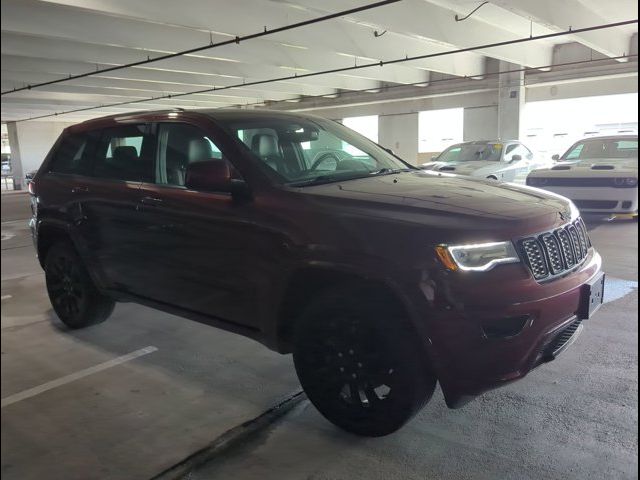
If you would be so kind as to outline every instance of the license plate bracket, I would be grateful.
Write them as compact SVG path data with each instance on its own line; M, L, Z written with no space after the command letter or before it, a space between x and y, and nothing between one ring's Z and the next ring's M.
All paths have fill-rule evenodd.
M593 279L587 284L583 285L581 293L580 306L577 313L578 318L582 320L587 320L599 309L603 302L605 282L605 273L601 273Z

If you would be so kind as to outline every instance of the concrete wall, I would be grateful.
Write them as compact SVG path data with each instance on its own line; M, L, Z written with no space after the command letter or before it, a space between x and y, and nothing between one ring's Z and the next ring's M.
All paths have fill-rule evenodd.
M378 120L379 127L378 132L378 136L379 144L385 147L393 150L395 154L409 163L416 164L418 159L418 113L380 116Z
M12 165L16 184L21 184L25 173L38 168L64 128L73 124L66 122L48 122L31 121L18 123L12 122L7 123L9 138L12 154Z

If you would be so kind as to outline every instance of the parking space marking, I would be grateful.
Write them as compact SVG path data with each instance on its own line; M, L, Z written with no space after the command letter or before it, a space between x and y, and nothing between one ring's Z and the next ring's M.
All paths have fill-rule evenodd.
M1 299L2 301L12 298L12 295L2 295Z
M20 401L40 394L47 391L110 368L135 359L142 356L155 352L159 349L154 346L148 346L146 347L83 370L62 377L57 379L6 397L1 399L1 408L2 408Z

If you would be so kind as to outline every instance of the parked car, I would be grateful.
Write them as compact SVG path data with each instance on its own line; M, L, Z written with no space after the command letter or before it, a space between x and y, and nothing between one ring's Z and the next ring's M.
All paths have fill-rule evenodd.
M28 189L29 185L35 176L38 170L31 170L25 174L25 185Z
M633 136L619 136L593 137L577 142L568 149L562 157L556 156L559 163L548 169L535 170L528 175L526 184L557 193L571 199L582 212L604 214L638 214L638 136Z
M1 170L3 175L10 174L11 170L11 158L10 154L3 153L2 155L1 153Z
M600 256L591 245L584 225L570 200L529 187L423 171L407 164L384 149L338 123L314 116L264 111L180 110L105 117L66 128L31 183L33 215L30 225L52 305L60 320L73 329L105 321L118 301L132 301L250 337L279 352L293 354L296 371L307 396L326 418L350 432L373 436L389 434L402 426L430 399L439 381L448 406L455 409L483 392L515 380L562 352L579 334L584 319L589 318L602 302L603 277Z
M514 181L518 175L524 175L529 172L531 164L535 161L534 154L522 143L515 141L472 141L453 145L432 159L432 161L421 165L422 169L505 181Z

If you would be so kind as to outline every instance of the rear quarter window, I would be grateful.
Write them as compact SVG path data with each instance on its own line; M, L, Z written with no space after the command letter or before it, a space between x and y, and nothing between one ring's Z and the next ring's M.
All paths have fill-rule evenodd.
M90 172L93 152L95 146L94 135L87 133L81 133L77 134L66 134L54 153L52 161L48 170L55 173L87 175Z
M149 181L153 180L154 164L154 138L149 135L146 124L138 124L107 128L101 131L101 137L96 150L92 173L93 176L101 178L130 181Z

